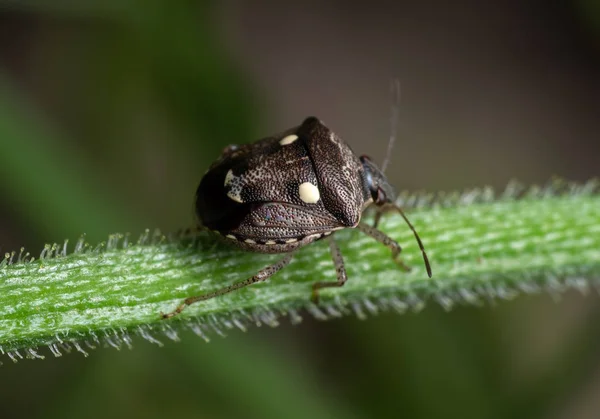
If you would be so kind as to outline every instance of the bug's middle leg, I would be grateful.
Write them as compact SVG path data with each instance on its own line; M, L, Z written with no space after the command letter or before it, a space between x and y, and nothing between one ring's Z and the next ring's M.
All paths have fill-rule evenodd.
M357 228L362 232L373 238L387 247L392 251L392 257L395 262L404 270L408 272L412 269L405 264L399 257L402 250L401 246L395 241L381 231L375 228L363 223L359 223Z
M336 281L315 282L312 286L312 294L311 299L315 304L318 303L319 295L318 291L323 288L332 287L340 287L344 285L347 280L347 276L342 255L339 248L332 235L328 239L332 258L335 266L337 279Z
M275 263L261 270L253 276L245 280L217 290L203 295L186 298L174 311L166 314L161 313L162 319L167 319L175 316L182 312L186 307L194 303L210 299L236 290L253 284L259 282L264 281L272 276L290 263L294 253L293 252L288 254L282 259Z

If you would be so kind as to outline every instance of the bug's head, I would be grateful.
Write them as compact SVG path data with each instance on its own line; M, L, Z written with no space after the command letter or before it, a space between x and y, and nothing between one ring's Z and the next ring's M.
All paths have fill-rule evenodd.
M363 167L365 179L365 186L369 191L374 204L380 206L389 203L393 203L396 199L396 192L389 182L381 169L367 156L363 154L360 158Z

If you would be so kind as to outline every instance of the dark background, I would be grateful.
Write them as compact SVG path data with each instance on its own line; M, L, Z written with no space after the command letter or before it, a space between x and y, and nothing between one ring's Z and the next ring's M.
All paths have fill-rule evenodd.
M555 174L579 182L599 175L600 151L600 4L596 1L398 1L380 2L318 1L287 2L42 1L3 0L0 9L0 250L41 249L44 243L76 238L84 232L92 243L114 232L140 233L146 228L176 229L192 224L192 197L200 177L225 144L248 142L298 124L309 114L320 117L358 152L383 160L389 134L389 79L397 75L402 85L401 125L388 177L400 189L437 191L490 185L501 188L513 177L527 183L543 183ZM417 315L384 315L364 322L351 318L322 323L306 318L303 325L237 332L207 344L192 334L161 348L137 339L134 350L97 349L85 360L80 354L13 364L5 357L0 372L0 418L92 417L313 418L597 418L600 414L600 341L598 297L568 293L558 305L549 296L525 297L493 307L456 309L448 313L433 305Z

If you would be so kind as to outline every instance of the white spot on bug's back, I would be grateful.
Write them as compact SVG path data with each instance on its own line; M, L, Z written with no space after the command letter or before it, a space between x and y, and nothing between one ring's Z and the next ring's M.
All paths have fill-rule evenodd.
M255 244L257 242L251 239L245 239L245 243L251 244Z
M227 191L227 196L234 201L238 202L239 203L243 203L243 201L240 196L239 191L235 191L233 190L228 192Z
M299 136L295 135L288 135L280 140L279 143L283 146L291 144L297 140Z
M305 182L299 185L299 195L301 200L306 203L313 203L311 204L317 203L320 198L320 193L318 187L313 184L309 182Z
M276 242L272 240L269 240L264 243L266 245L275 245L276 243Z
M229 234L225 236L230 239L237 240L237 238L233 235Z
M289 239L284 242L286 243L294 243L298 241L298 239L296 238L291 238L293 239Z
M227 173L225 177L224 186L228 186L233 181L235 177L233 174L232 170L230 169Z

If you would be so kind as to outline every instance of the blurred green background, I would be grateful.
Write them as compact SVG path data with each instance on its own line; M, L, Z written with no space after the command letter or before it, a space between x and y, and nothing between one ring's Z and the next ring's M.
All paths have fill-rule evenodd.
M399 189L453 190L490 184L502 188L512 177L528 183L543 182L556 174L578 182L599 175L600 9L597 1L415 1L380 2L316 1L290 2L258 1L30 1L0 0L0 245L2 252L25 246L34 252L48 242L75 239L83 232L94 243L114 232L141 233L145 228L176 229L193 223L192 197L201 176L226 144L251 141L298 124L308 115L319 116L358 151L382 160L389 133L388 80L397 75L402 83L402 122L389 176ZM231 418L600 418L600 305L597 295L583 297L570 291L559 305L550 296L524 297L494 306L457 308L449 313L432 304L419 314L383 315L364 321L351 318L322 323L306 317L301 326L262 327L205 342L191 333L175 344L163 336L164 348L136 338L134 350L99 349L86 358L78 354L13 364L5 356L0 371L0 418L156 417Z

